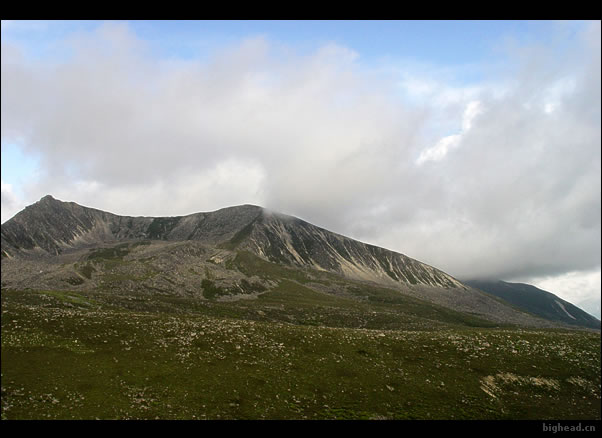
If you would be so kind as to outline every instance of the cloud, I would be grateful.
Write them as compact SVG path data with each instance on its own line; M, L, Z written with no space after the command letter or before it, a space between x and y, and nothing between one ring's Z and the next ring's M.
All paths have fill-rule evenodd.
M576 40L565 41L561 57L554 46L508 47L503 70L489 69L491 75L477 83L459 87L429 78L417 83L418 72L407 71L398 78L363 63L360 53L333 43L303 54L263 37L245 39L202 60L155 59L151 47L125 25L105 24L92 33L78 33L65 42L70 54L55 62L23 59L19 44L6 39L2 44L2 142L18 139L25 151L39 157L41 176L22 189L30 203L47 194L118 213L134 215L178 215L249 202L294 215L337 232L401 252L461 277L491 277L504 278L553 276L572 271L600 269L600 25L590 22Z
M419 156L420 170L412 190L416 190L412 206L397 201L388 211L389 223L383 224L382 217L367 216L363 223L380 221L380 227L358 227L357 231L385 246L397 241L410 254L464 278L476 276L506 278L560 274L569 270L600 269L600 55L595 45L584 51L593 38L590 32L587 39L576 44L570 57L555 58L546 50L533 47L528 52L540 62L522 64L508 77L500 77L507 92L501 94L487 93L478 96L479 112L476 118L466 117L469 112L464 111L464 127L459 134L443 138L434 148L426 148ZM546 111L546 105L552 97L555 104L554 111ZM587 31L597 28L593 23Z
M447 136L439 140L435 146L422 152L416 161L417 164L420 165L428 161L438 161L444 158L447 154L449 150L456 148L462 143L462 137L467 134L471 127L474 119L480 112L480 101L471 101L466 107L462 119L462 124L460 133Z
M26 206L13 192L12 185L1 181L1 222L3 223L9 219Z
M121 215L136 216L180 216L203 211L212 211L221 208L245 203L261 205L261 192L264 175L261 167L253 163L242 162L235 160L229 160L218 164L215 168L202 170L197 173L185 173L169 180L159 179L142 184L130 185L126 191L121 187L109 184L105 181L79 181L69 186L59 185L52 191L57 199L76 202L90 207L99 208Z

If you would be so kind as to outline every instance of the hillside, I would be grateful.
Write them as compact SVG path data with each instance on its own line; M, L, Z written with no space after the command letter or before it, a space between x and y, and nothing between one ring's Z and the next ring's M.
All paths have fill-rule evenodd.
M513 305L525 311L551 321L555 321L574 326L579 326L591 328L600 330L601 325L600 320L582 310L574 305L547 291L542 290L532 285L520 283L510 283L502 281L471 280L464 283L500 298Z

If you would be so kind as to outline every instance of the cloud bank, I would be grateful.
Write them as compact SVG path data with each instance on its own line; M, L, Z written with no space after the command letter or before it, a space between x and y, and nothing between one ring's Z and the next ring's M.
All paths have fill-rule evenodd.
M14 193L11 184L8 184L1 180L1 219L2 223L9 219L25 207L25 206Z
M576 38L557 50L556 46L506 46L501 55L505 62L481 83L455 87L432 78L422 78L401 66L386 69L367 67L352 49L331 44L303 54L262 37L250 38L218 52L207 60L154 59L151 47L123 25L105 24L92 33L80 33L63 42L66 56L53 62L33 58L16 42L2 41L2 142L15 143L40 160L40 177L22 189L31 203L48 193L60 198L126 215L180 215L249 202L301 217L313 223L360 240L384 246L436 266L460 278L475 277L511 278L548 276L600 269L600 22L589 23ZM2 211L14 201L2 185Z

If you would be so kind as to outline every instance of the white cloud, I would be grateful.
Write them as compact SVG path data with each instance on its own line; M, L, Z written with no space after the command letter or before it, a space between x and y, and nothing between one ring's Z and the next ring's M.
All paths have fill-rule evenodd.
M58 199L74 202L122 215L137 216L179 216L204 211L210 211L229 206L247 203L259 205L264 205L262 190L262 184L264 177L263 169L257 163L228 160L219 163L213 168L197 173L186 173L169 180L157 179L153 182L129 186L127 190L100 181L79 181L71 186L60 184L54 184L47 189Z
M526 57L522 52L507 52L508 63L518 67L489 76L479 83L460 87L448 84L435 74L419 83L416 73L402 78L403 97L391 77L362 64L355 51L333 44L303 55L263 38L245 39L207 60L156 60L148 46L125 26L105 26L93 33L71 37L72 55L51 64L41 60L23 61L16 44L10 52L2 48L2 140L18 139L26 153L36 153L42 173L22 190L30 204L49 192L58 198L127 215L180 215L243 203L254 203L303 218L322 227L407 254L457 276L530 277L596 269L600 267L600 27L592 23L579 40L568 42L570 57L554 57L554 49L530 48Z
M497 94L503 93L502 84L485 83L473 84L454 84L449 76L454 76L449 72L442 74L434 67L418 66L411 63L396 68L399 78L396 85L403 95L408 98L409 102L420 104L427 102L434 107L445 108L459 104L463 105L468 102L475 99L485 92L494 92Z
M8 184L1 180L1 222L3 223L12 217L22 209L26 206L14 193L11 184Z
M574 91L576 84L574 79L570 78L559 79L544 91L543 102L544 112L551 113L558 109L563 99Z
M474 118L481 112L480 103L479 101L471 101L467 106L464 112L462 122L462 132L464 133L469 131L472 125Z
M462 124L460 133L444 137L439 140L436 145L422 152L416 162L419 166L420 165L428 161L438 161L444 158L450 150L459 147L462 141L462 137L467 134L471 127L474 119L481 111L480 105L480 101L472 101L467 104L462 117Z

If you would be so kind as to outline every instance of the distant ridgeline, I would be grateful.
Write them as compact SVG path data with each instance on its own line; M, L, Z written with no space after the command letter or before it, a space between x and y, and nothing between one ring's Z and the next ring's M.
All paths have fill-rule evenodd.
M539 289L532 285L520 283L510 283L502 281L471 280L464 283L498 297L506 301L531 314L539 316L548 320L561 322L566 324L587 327L595 329L601 329L601 323L598 319L559 297L549 292Z

